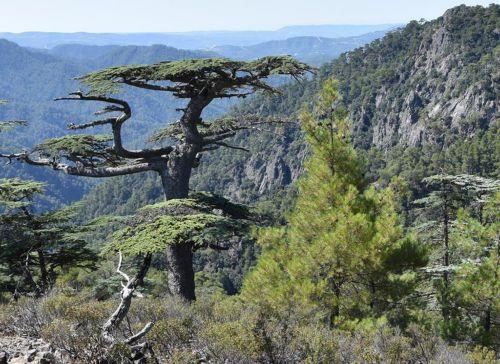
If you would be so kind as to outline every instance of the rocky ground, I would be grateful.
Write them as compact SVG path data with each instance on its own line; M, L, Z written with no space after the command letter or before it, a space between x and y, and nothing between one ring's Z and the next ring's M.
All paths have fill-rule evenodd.
M35 364L44 364L67 363L69 362L63 359L62 354L55 350L51 346L40 339L29 339L17 336L0 336L0 364L22 364L26 363Z

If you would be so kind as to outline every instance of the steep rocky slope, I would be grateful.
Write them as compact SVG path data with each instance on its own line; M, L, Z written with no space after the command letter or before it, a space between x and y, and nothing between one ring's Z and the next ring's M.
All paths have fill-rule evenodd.
M367 134L367 142L379 148L387 148L396 144L415 146L435 142L436 132L431 126L435 122L465 137L471 133L470 124L475 123L474 127L487 127L498 115L498 96L500 75L499 64L500 15L498 6L492 6L488 9L460 7L448 11L436 21L426 24L412 23L403 31L390 34L383 42L377 42L362 52L356 52L351 56L343 57L332 73L342 80L348 80L343 88L347 100L358 99L351 104L352 116L359 131L362 125L373 126L373 132ZM365 74L358 76L350 70L362 67L367 63L375 77L371 79ZM369 92L355 86L355 82L361 82L363 86L372 86Z
M335 76L339 81L339 86L353 123L353 136L356 146L366 154L373 178L388 178L398 173L415 182L425 175L441 169L490 175L498 173L498 119L500 68L500 6L492 4L489 8L461 6L450 10L437 20L425 23L413 22L403 29L395 31L365 47L344 54L332 63L321 68L316 77L309 82L285 87L282 94L274 98L258 97L242 107L239 112L245 113L257 110L264 114L294 114L303 104L308 102L326 78ZM296 128L288 131L284 137L254 136L238 139L239 143L251 146L251 153L224 152L208 157L209 161L200 167L199 174L194 177L195 185L226 193L236 198L251 201L260 194L270 191L290 182L300 173L301 159L305 155L300 133Z

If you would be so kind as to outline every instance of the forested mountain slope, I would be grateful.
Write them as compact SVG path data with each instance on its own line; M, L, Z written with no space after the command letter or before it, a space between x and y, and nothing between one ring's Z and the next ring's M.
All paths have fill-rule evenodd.
M0 106L0 119L5 120L16 119L30 120L29 126L4 134L0 140L0 150L21 150L31 146L38 141L61 134L69 120L78 120L78 112L69 105L52 102L54 98L76 89L77 83L71 79L86 69L84 66L57 58L50 55L32 51L5 40L0 40L0 98L10 101L5 105ZM35 178L49 183L52 193L48 197L48 203L57 205L64 201L71 201L79 198L89 186L83 181L23 165L8 165L2 164L0 171L0 177L12 177Z
M68 48L57 56L21 47L9 41L0 40L0 95L2 99L6 99L10 102L0 109L0 117L4 119L21 119L29 120L32 132L27 133L23 129L10 135L11 142L21 142L22 146L30 145L56 135L63 131L71 120L85 120L90 115L80 108L76 108L70 103L53 102L54 98L63 96L81 87L78 82L72 79L78 76L101 68L129 64L153 63L163 60L177 60L189 58L203 58L216 56L216 54L202 51L186 51L164 46L141 47L137 46L117 47L107 47L107 51L97 55L91 60L78 60L70 55L76 52ZM175 117L175 112L171 114L165 114L165 110L169 110L168 105L168 100L153 93L146 96L160 103L156 105L148 105L144 110L150 118L165 117ZM140 130L135 130L133 134L145 136ZM84 47L88 53L95 47ZM69 57L62 56L67 53ZM82 49L81 45L76 49Z
M75 44L63 44L47 50L37 50L45 53L71 61L86 60L88 65L94 69L114 66L119 65L136 64L155 63L167 60L179 60L191 58L204 58L221 56L214 52L199 50L194 51L190 50L180 49L163 45L140 46L134 45L125 46L111 45L103 46Z
M316 91L325 79L332 77L338 78L344 102L350 113L354 128L353 135L356 146L365 150L373 176L385 179L401 174L414 184L425 176L439 171L475 173L485 175L497 175L499 150L498 126L500 45L500 6L492 4L489 8L463 6L451 9L435 21L424 23L413 22L403 29L395 31L365 47L343 54L340 58L321 68L316 77L308 83L284 87L282 95L271 98L265 97L256 98L238 110L243 113L257 111L267 114L293 115ZM288 131L285 137L267 137L244 139L239 142L251 146L253 152L236 156L234 152L210 157L212 161L202 166L194 182L208 188L212 185L206 181L227 181L211 187L244 199L246 191L256 191L261 194L290 182L299 174L302 143L298 131ZM229 181L226 175L237 176Z
M326 79L333 76L339 80L343 101L350 112L354 127L353 135L356 146L365 151L371 177L384 183L397 174L406 179L417 194L421 178L437 172L458 173L463 172L488 176L498 176L498 157L500 153L498 126L500 6L492 4L489 8L461 6L451 9L434 21L422 23L413 22L403 29L395 31L365 47L343 54L340 58L321 68L312 80L283 87L282 94L274 97L260 96L243 104L236 112L243 113L259 112L265 115L294 115L304 102L308 102ZM282 132L239 137L234 143L248 147L251 153L235 151L221 151L205 156L192 181L193 188L218 192L240 201L251 202L276 194L300 175L303 159L307 152L298 127L293 125ZM100 186L86 198L89 215L95 215L95 201L109 201L105 208L111 212L128 201L122 198L127 185L133 182L117 180ZM135 204L157 198L153 189L133 192Z

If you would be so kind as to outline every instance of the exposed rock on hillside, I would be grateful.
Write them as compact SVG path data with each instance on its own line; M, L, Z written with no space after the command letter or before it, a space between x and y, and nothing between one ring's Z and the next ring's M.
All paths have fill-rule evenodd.
M389 84L375 91L375 105L373 116L358 109L352 113L357 124L366 123L373 125L372 144L380 148L387 148L396 144L415 146L434 141L431 123L438 122L458 134L466 136L471 133L469 122L475 121L479 127L489 125L498 115L498 100L500 72L499 67L500 48L498 48L499 34L498 21L498 9L492 7L489 12L471 9L467 14L465 6L447 11L443 17L433 22L421 25L414 23L408 27L415 27L414 35L415 51L408 54L408 60L388 70ZM456 24L462 19L465 30ZM365 52L374 51L368 48Z
M40 339L29 339L16 336L0 336L0 364L25 364L29 363L34 364L57 364L70 363L60 352L55 350L51 346Z
M453 150L452 162L456 165L462 165L460 172L489 174L488 167L483 168L484 160L475 162L476 170L470 170L472 163L466 161L479 147L489 143L485 134L495 135L499 116L500 54L500 6L492 4L489 8L460 6L449 10L442 17L430 22L412 22L405 28L395 31L363 48L343 54L339 59L322 68L314 79L304 85L297 84L285 87L282 94L273 98L259 96L242 107L243 112L260 111L265 114L293 114L305 103L309 102L324 80L329 77L336 77L353 123L353 135L356 146L369 152L369 161L376 174L393 160L395 153L402 162L405 154L416 148L416 157L412 157L412 163L419 164L422 158L437 158L437 153L446 150ZM300 174L304 153L304 144L298 131L288 131L288 137L253 136L238 141L240 145L251 146L252 153L237 155L221 152L209 157L208 166L201 168L194 180L197 186L248 201L259 198L248 191L270 192L293 181ZM415 171L415 180L421 177L419 173L425 174L427 170ZM466 143L477 148L474 152L463 147Z

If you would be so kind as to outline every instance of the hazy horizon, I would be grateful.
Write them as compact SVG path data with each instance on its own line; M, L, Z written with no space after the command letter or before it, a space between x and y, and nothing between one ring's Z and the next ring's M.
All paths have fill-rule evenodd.
M359 25L373 25L404 24L411 20L423 18L429 20L437 18L447 9L461 4L486 6L499 1L483 0L442 0L438 2L434 0L421 0L417 2L408 0L380 0L376 2L369 0L338 1L332 0L278 0L274 1L262 0L253 0L251 4L235 2L231 0L219 0L208 2L201 0L166 1L156 0L144 0L140 2L133 0L76 0L69 2L65 0L48 0L41 2L37 0L20 0L2 5L2 22L0 32L16 33L33 32L72 33L176 33L199 32L274 31L290 26Z
M327 27L331 26L348 27L367 26L365 27L374 26L388 27L395 26L403 26L405 23L384 23L362 24L355 24L351 23L347 24L332 24L328 23L322 24L290 24L274 29L247 29L233 30L225 29L203 30L173 31L122 31L110 32L74 31L70 31L66 32L62 31L43 31L31 30L19 32L4 31L0 30L0 33L22 34L31 33L43 33L66 34L116 34L120 35L139 34L178 34L201 33L224 33L247 32L276 32L287 28L298 27Z

